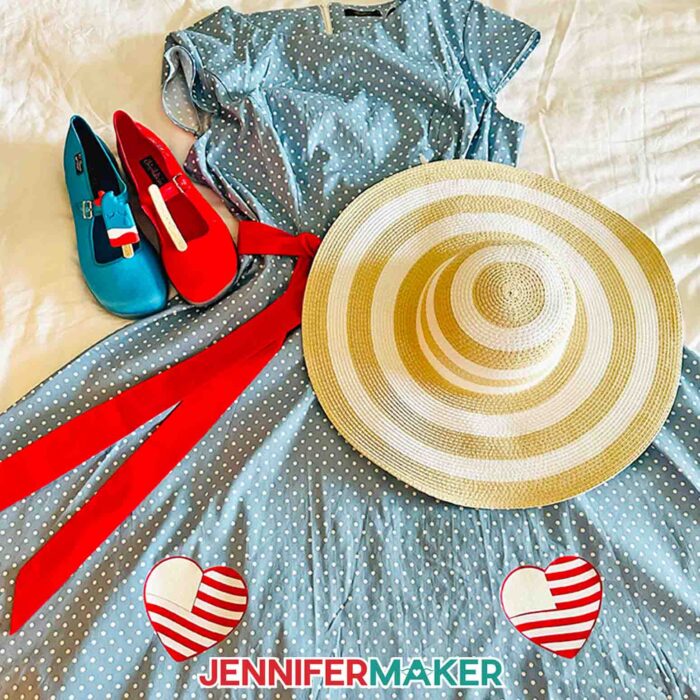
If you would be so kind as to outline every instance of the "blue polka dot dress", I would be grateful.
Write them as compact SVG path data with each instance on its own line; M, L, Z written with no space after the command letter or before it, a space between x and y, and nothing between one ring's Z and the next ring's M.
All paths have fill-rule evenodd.
M171 34L165 44L164 108L174 121L198 136L185 165L194 175L220 193L235 213L292 231L309 230L322 235L343 209L365 189L386 177L427 160L475 158L515 165L524 127L504 116L496 107L496 97L537 45L540 34L531 27L475 2L460 0L397 0L372 8L354 8L331 3L326 23L319 7L242 15L227 7L186 30Z
M514 698L686 700L700 696L698 526L700 375L697 355L687 351L677 400L663 430L646 452L613 480L571 501L541 509L506 511L475 510L442 503L414 491L362 458L339 437L319 407L307 380L298 331L208 434L16 636L0 635L0 697L73 699L162 698L329 698L333 699ZM235 212L294 230L311 229L321 235L347 202L377 179L425 160L471 156L514 163L522 130L497 112L494 98L537 41L534 31L469 0L407 0L380 6L378 16L331 6L332 35L317 8L264 13L247 18L226 9L167 39L165 101L171 114L199 135L187 164L197 177L219 191ZM286 287L292 262L270 257L245 260L236 291L212 307L198 310L176 300L163 313L131 324L75 359L0 417L0 459L80 413L212 343L260 311ZM503 689L341 689L204 691L196 681L212 656L260 656L493 657L503 660ZM225 641L191 661L175 663L157 640L143 607L143 583L155 562L172 555L192 556L202 567L229 565L246 577L250 599L244 620ZM567 554L590 561L602 577L603 605L591 637L573 660L548 653L519 635L500 610L499 587L509 571L524 564L542 567ZM0 513L0 606L8 629L14 581L20 567L107 479L157 426L162 415L44 489Z

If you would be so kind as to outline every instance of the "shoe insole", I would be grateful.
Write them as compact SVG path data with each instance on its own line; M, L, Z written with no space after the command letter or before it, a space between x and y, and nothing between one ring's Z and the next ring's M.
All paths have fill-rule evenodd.
M86 170L89 177L92 192L95 198L100 190L118 192L120 184L115 174L113 162L105 152L89 127L81 120L76 120L74 124L79 139L83 147L86 161Z

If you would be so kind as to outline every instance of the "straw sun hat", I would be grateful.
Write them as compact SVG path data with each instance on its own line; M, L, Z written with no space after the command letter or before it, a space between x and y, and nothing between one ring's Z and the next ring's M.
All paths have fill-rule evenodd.
M326 236L314 262L305 297L302 329L306 363L318 400L340 433L364 456L417 489L449 502L476 507L505 508L539 506L567 499L599 485L633 462L652 441L671 409L680 373L683 332L678 299L669 269L652 241L626 220L585 195L555 181L518 169L482 162L454 161L428 164L397 174L365 192L342 214Z

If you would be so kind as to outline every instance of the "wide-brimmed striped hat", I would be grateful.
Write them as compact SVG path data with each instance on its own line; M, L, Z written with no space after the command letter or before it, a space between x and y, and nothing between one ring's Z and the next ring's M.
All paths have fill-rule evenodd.
M635 460L652 441L671 409L679 378L682 349L682 324L678 298L670 271L655 244L632 224L589 197L555 181L522 170L489 163L454 161L428 164L397 174L361 195L332 226L315 259L305 297L302 331L305 356L311 381L323 408L340 433L363 455L417 489L450 502L477 507L504 508L539 506L570 498L604 482Z

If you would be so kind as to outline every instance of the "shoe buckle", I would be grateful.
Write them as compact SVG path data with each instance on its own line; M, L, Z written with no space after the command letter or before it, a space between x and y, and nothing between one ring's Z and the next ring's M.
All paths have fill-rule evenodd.
M82 200L82 214L83 218L88 220L93 218L93 202L90 200Z
M181 194L185 195L183 187L186 187L188 183L186 177L183 173L178 173L173 177L172 181ZM179 181L182 180L182 183Z

